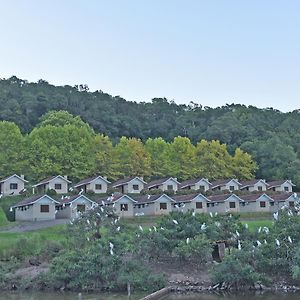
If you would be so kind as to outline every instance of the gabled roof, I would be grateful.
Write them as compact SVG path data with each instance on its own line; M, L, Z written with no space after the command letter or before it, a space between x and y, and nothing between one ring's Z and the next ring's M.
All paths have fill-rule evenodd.
M254 194L241 195L240 198L241 198L245 201L248 202L252 202L252 201L254 202L258 200L259 199L264 196L268 198L268 199L270 199L268 200L273 202L274 200L272 199L274 198L269 195L265 193L252 193Z
M234 181L239 185L241 185L241 183L236 179L232 178L230 179L226 179L218 180L211 182L212 186L212 188L215 188L219 186L228 184L229 182Z
M198 178L194 179L188 180L181 182L180 187L181 189L189 186L192 186L201 181L205 181L208 185L213 185L207 180L209 179L203 178Z
M292 197L294 200L298 200L299 199L299 195L296 193L279 193L281 194L276 194L272 195L272 197L274 200L275 201L285 201Z
M63 176L59 175L55 175L57 176L53 176L46 178L34 185L32 186L35 187L36 187L40 185L45 184L51 181L56 178L60 178L64 180L68 183L71 183L71 181L70 181Z
M155 180L154 180L147 184L146 188L150 188L152 187L159 186L165 183L166 181L171 180L175 181L178 185L180 184L177 180L177 179L172 177L168 177L166 178L162 178Z
M117 202L123 198L125 197L126 198L135 203L138 202L127 194L116 193L111 196L98 198L94 200L99 204L104 204L102 203L109 204L113 203L112 204Z
M44 194L46 195L35 195L28 198L22 200L12 207L13 208L29 205L34 204L34 203L39 201L40 199L45 197L54 202L58 204L59 204L59 202L48 195Z
M292 183L291 180L275 180L277 181L272 181L268 182L269 186L268 189L272 189L271 188L280 186L285 183L287 182L293 186L294 186L296 185Z
M93 201L84 195L75 195L71 196L61 196L65 198L61 198L59 202L62 204L68 204L73 202L79 198L83 198L88 201L93 203L95 201Z
M0 182L0 183L4 182L13 177L16 177L24 182L29 182L20 176L16 174L13 174L13 175L3 178Z
M177 202L190 202L192 201L199 196L200 196L206 200L206 201L210 202L210 201L207 197L200 193L197 193L195 194L179 195L173 196L173 199Z
M265 180L261 179L253 179L255 180L243 181L239 182L243 185L239 188L242 189L243 189L250 186L253 186L258 183L261 182L265 184L267 186L269 185Z
M116 187L121 186L127 184L132 181L132 180L137 179L143 183L146 184L146 182L141 178L137 176L133 177L132 177L120 179L113 183L112 186L112 187Z
M110 181L109 181L105 178L99 175L95 175L97 176L90 177L83 180L82 180L75 185L74 186L75 188L83 185L88 184L99 178L106 182L106 183L110 183Z
M146 195L138 196L134 196L134 198L137 202L138 204L147 203L152 203L158 200L162 197L164 196L170 200L171 202L175 202L175 200L169 196L165 194L159 194L155 195Z
M223 202L230 198L232 196L237 197L239 201L243 202L245 201L238 196L232 193L228 194L222 194L209 196L207 197L210 201L215 202Z

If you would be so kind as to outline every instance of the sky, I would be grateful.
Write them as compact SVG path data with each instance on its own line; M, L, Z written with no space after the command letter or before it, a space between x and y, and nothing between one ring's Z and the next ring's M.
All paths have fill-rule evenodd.
M55 85L64 85L87 84L91 90L101 90L115 96L120 96L130 101L150 101L155 97L165 97L178 103L188 103L192 101L202 105L214 107L232 103L237 103L262 107L273 107L285 112L300 109L300 1L286 0L253 0L249 1L217 0L88 0L0 0L0 78L7 78L13 75L32 81L43 79Z

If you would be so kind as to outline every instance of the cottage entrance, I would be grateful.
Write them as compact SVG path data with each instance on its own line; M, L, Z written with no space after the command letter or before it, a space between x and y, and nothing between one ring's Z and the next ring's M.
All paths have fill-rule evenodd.
M78 204L77 207L77 212L82 212L80 213L85 212L86 208L85 204Z

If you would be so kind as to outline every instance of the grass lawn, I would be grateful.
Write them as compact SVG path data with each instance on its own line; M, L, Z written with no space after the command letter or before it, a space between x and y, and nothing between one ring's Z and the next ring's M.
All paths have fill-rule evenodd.
M2 208L0 206L0 227L5 226L9 224L9 221L8 221L6 216Z
M249 230L254 232L254 231L258 230L259 227L263 227L265 226L269 228L273 226L273 221L271 220L251 220L247 221L242 221L243 224L247 223L248 225Z

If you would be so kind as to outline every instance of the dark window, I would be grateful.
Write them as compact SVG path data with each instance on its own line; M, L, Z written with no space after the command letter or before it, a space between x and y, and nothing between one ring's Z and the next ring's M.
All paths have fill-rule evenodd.
M62 188L62 184L55 184L54 188L57 190L61 190Z
M167 185L167 190L173 190L173 185Z
M48 213L49 211L49 205L41 205L40 208L40 212L43 213Z
M262 191L262 186L258 186L258 191Z
M160 210L166 210L167 208L167 203L160 203Z
M261 201L260 203L260 207L264 208L265 206L266 208L266 202L265 201Z
M201 185L200 184L199 188L201 191L205 191L205 186Z
M10 189L13 190L17 190L18 188L18 184L16 183L10 183Z
M289 203L289 207L294 207L294 202L292 201L290 202Z
M231 208L235 208L236 207L236 203L234 202L229 202L229 207Z
M233 191L235 188L234 186L229 186L229 190Z
M102 184L95 184L95 189L98 190L102 190Z
M246 204L247 203L243 202L240 204L244 207Z
M203 206L202 202L196 202L196 209L202 209L203 207Z
M288 192L289 191L289 187L285 186L284 189L284 191Z
M77 205L77 211L80 212L85 212L85 205L83 204L79 204L81 205Z
M270 206L274 206L274 202L270 202Z
M124 203L126 204L120 204L120 210L123 211L128 211L128 204Z
M246 187L246 190L249 191L249 187Z
M272 190L275 191L276 191L276 187L273 187Z
M138 184L134 184L133 186L133 190L139 190L139 185Z

